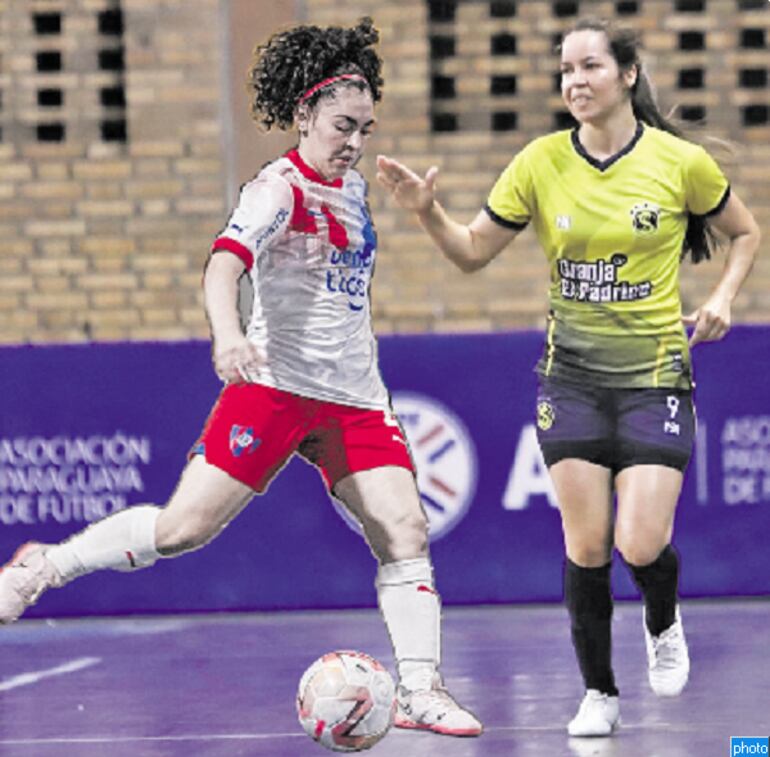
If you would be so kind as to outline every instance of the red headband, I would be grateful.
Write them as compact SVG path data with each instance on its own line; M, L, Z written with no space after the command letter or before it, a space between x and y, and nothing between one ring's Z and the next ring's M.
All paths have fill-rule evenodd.
M364 76L357 74L341 74L323 80L306 91L298 100L298 105L303 103L319 90L335 82L343 80L360 80L366 82L366 78Z

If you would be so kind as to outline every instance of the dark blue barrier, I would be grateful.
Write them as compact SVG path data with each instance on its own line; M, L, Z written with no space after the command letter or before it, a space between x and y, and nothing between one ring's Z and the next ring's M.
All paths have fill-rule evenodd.
M381 366L418 462L421 493L431 520L433 556L444 603L492 603L559 600L561 596L562 546L560 524L532 428L535 381L532 369L541 348L541 333L387 337L380 340ZM210 367L208 344L199 342L0 348L0 554L5 559L25 540L58 541L97 518L132 503L167 500L220 386ZM215 542L198 552L131 575L108 573L92 575L45 596L29 615L44 616L141 612L373 606L375 564L365 543L326 496L316 470L295 459ZM770 554L766 546L770 518L770 399L767 388L770 328L737 326L723 343L698 346L695 353L699 434L677 518L675 541L683 557L682 593L685 597L770 594ZM618 597L636 596L624 569L618 565L614 577Z

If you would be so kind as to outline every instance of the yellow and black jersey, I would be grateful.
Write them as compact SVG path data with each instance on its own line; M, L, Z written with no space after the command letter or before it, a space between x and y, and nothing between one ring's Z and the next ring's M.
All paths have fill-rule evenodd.
M690 357L682 324L679 290L679 265L689 214L710 215L721 211L729 196L729 184L719 167L702 147L640 122L633 139L623 150L605 161L598 161L583 149L576 130L559 132L531 141L504 170L489 195L486 211L496 223L519 230L531 222L550 263L550 312L545 353L537 366L540 373L559 378L616 387L691 387Z

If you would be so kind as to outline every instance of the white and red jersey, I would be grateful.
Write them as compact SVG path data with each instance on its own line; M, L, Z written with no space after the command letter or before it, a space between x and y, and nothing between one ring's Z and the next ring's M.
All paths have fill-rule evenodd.
M243 186L238 205L211 249L231 251L244 261L254 287L254 299L246 335L267 358L258 378L259 383L307 397L366 408L388 409L388 395L379 373L376 342L371 327L369 291L375 262L376 236L367 203L367 182L352 168L344 176L329 183L303 161L295 149L263 168L256 178Z

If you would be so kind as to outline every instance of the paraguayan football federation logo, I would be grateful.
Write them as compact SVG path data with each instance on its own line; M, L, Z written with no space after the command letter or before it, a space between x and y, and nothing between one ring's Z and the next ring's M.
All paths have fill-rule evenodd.
M475 494L477 473L477 464L474 444L463 423L446 406L424 395L411 393L394 393L392 397L393 409L406 435L417 473L417 483L422 502L429 521L429 536L431 543L447 535L465 516ZM334 507L352 529L360 533L360 527L343 506L333 499Z
M635 204L630 211L634 232L641 235L650 235L658 231L660 212L660 207L651 203L644 202Z
M436 541L449 533L464 517L473 499L476 487L477 467L475 447L469 434L461 420L444 405L433 399L420 394L406 393L394 393L392 398L394 411L399 419L409 442L417 472L417 483L430 526L430 541Z

